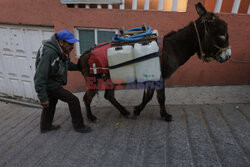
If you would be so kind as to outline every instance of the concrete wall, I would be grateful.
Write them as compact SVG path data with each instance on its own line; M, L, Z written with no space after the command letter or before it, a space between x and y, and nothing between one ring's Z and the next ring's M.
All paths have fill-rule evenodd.
M178 30L197 18L194 6L199 0L189 0L187 8L187 12L181 12L143 11L123 10L113 9L115 10L101 9L67 8L67 6L60 4L60 0L49 0L45 1L35 0L24 0L20 1L12 0L0 0L0 23L12 24L35 25L54 26L56 32L62 29L68 29L74 32L74 27L108 28L117 29L123 26L130 28L139 26L145 23L154 29L158 29L160 35L162 36L173 30ZM172 86L227 85L250 84L250 64L229 62L222 64L216 62L208 63L204 63L197 58L197 56L193 56L185 65L178 70L166 84ZM250 51L249 47L250 41L250 16L245 14L219 14L220 17L225 20L228 24L230 39L230 43L232 47L232 58L239 60L250 60ZM75 92L83 90L85 86L83 77L77 72L70 72L69 75L68 89ZM75 62L78 60L73 55L71 59Z

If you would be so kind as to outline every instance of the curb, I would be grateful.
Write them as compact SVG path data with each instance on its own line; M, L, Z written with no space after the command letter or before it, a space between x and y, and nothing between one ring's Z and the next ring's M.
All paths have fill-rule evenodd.
M8 98L4 97L0 97L0 101L7 103L11 103L20 105L33 108L42 108L42 106L39 106L41 105L35 103L27 102L22 101Z

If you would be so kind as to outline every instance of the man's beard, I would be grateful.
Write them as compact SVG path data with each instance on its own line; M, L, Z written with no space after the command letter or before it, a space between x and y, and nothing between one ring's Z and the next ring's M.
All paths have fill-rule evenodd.
M63 48L62 47L63 52L68 55L70 54L70 52L74 49L69 49L67 50Z

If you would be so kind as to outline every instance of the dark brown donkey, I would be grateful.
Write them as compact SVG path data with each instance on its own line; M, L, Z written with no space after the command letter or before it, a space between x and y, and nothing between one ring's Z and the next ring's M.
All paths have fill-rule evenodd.
M163 83L166 79L170 78L173 73L182 65L189 60L190 57L197 53L199 58L207 62L213 59L221 63L225 62L229 59L231 55L231 51L228 40L229 38L227 30L227 26L226 22L220 19L213 13L206 10L201 3L197 3L195 7L199 17L195 22L192 22L187 26L177 31L173 31L165 36L164 36L162 53L161 62L161 68ZM167 113L165 106L165 88L164 86L159 89L150 88L145 90L144 93L142 103L134 108L134 117L138 116L145 107L148 102L152 99L155 89L157 93L157 98L160 105L160 114L163 119L167 121L172 121L172 116ZM92 114L90 106L92 100L98 90L96 89L88 89L85 94L83 99L86 107L87 112L87 116L91 121L95 121L98 119ZM114 96L114 89L105 89L105 98L111 102L120 112L123 116L128 117L130 113L120 104L117 101ZM88 63L89 55L86 51L80 58L78 63L82 68L82 73L86 79L88 77L93 77L91 74L90 76ZM97 76L95 75L94 77L107 79L110 77L106 75L98 74Z

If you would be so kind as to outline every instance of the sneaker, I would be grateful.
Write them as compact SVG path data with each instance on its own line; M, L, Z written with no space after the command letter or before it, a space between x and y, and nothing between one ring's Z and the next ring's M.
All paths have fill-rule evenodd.
M62 127L59 125L52 125L50 128L46 129L41 129L41 133L45 133L51 131L60 129Z
M92 129L91 128L87 126L83 126L83 127L75 129L76 132L83 133L87 133L92 131Z

